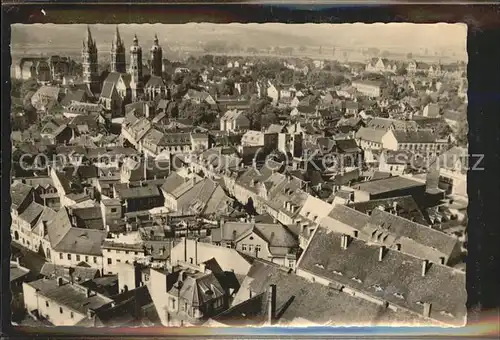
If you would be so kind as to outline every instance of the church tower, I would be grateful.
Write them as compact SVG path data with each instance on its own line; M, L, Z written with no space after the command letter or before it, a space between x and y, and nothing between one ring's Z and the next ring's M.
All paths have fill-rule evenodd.
M98 53L96 45L96 41L92 37L89 26L87 26L87 34L86 38L83 42L82 55L83 77L83 81L89 88L92 93L95 94L100 92L99 76L98 71Z
M130 63L129 72L131 77L131 81L130 85L132 93L132 101L136 101L138 97L142 92L142 72L143 68L142 59L142 50L139 45L137 35L134 36L133 44L130 49Z
M112 43L111 52L111 67L110 71L113 72L126 73L125 45L122 40L117 25L114 39Z
M157 35L155 34L154 42L152 47L151 48L150 52L151 68L151 75L161 77L162 73L162 49L159 45L159 43Z

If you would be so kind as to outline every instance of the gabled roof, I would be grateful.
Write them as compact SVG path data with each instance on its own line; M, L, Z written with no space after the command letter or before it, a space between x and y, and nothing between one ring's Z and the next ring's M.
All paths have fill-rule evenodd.
M399 143L432 143L436 142L437 136L430 130L420 130L416 131L412 130L393 130L392 132L394 136Z
M396 190L399 190L408 188L422 186L426 184L412 179L400 176L391 176L391 177L368 181L356 184L352 187L357 190L369 192L371 194L378 194Z
M369 214L375 209L379 207L383 207L385 209L396 209L398 215L408 220L416 222L423 225L427 225L427 220L420 209L418 205L412 196L402 196L400 197L396 197L383 199L379 199L363 202L349 203L348 206L364 214Z
M61 208L53 219L47 222L47 231L50 243L53 249L62 252L92 255L101 255L101 244L107 234L100 230L82 229L73 227L68 212L66 208Z
M213 242L228 241L237 241L253 233L255 233L268 242L269 247L278 247L293 248L298 246L298 242L293 234L284 226L280 224L253 223L235 222L225 222L220 229L213 230L212 234Z
M402 251L420 258L426 258L438 262L441 256L449 258L458 243L457 239L442 232L395 215L380 209L374 209L371 214L368 222L362 232L369 235L371 240L381 233L388 233L396 238L393 242L398 242L402 244ZM415 247L408 245L408 239L423 247L425 248Z
M156 76L151 76L145 86L146 88L153 87L153 88L164 87L165 85L164 81L163 81L162 77Z
M395 306L400 306L422 316L424 303L431 303L430 318L452 325L463 325L465 321L466 307L465 274L449 267L433 263L428 268L424 277L422 274L422 260L402 252L390 249L386 249L381 262L379 259L380 246L370 245L361 240L353 239L348 243L347 249L341 249L341 235L319 227L311 239L298 265L298 269L317 275L333 283L353 288L381 301L386 301Z
M367 122L367 127L376 129L387 130L392 127L396 130L414 129L418 129L418 124L414 121L407 121L395 119L385 118L380 117L376 117Z
M267 321L268 311L268 289L271 284L276 285L276 313L279 317L275 322L280 325L298 325L299 319L307 324L344 326L355 324L389 324L396 314L390 310L367 301L350 295L318 283L313 283L293 273L287 273L277 265L258 259L252 265L235 298L235 302L230 310L225 311L219 316L214 317L215 321L227 325L241 326L248 325L262 325ZM415 322L420 318L401 311L397 312ZM252 292L253 298L248 300L249 292Z
M21 205L28 197L32 192L32 187L28 185L18 182L16 182L11 185L11 200L12 208L16 210L21 206Z
M382 138L386 135L387 131L365 127L361 127L356 133L356 139L359 139L378 143L382 143Z
M81 314L86 315L89 309L95 310L107 304L110 304L113 300L98 294L93 294L89 296L83 287L77 287L77 284L66 283L61 286L58 284L58 280L54 279L47 279L43 278L36 281L29 282L27 284L35 289L40 296L55 301L58 305L69 308L76 311Z

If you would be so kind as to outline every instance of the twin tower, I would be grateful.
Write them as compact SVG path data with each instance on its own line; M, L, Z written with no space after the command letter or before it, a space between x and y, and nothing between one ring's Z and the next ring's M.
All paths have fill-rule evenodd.
M83 43L82 55L83 75L83 82L87 84L93 93L99 92L99 84L98 63L96 41L92 37L89 26L87 28L87 36ZM111 49L111 57L110 72L127 73L126 68L125 45L121 37L117 26ZM130 49L130 60L128 72L131 77L131 81L136 84L141 84L143 77L142 49L139 44L136 34L133 39L133 43ZM154 43L150 50L150 66L151 76L156 76L161 77L162 73L162 49L159 45L158 37L155 34Z

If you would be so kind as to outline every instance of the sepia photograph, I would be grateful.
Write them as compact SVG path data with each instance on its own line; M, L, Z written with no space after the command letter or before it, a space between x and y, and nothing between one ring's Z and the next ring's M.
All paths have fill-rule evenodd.
M85 327L385 326L464 327L467 317L466 264L468 215L467 170L480 169L481 157L471 157L468 150L467 93L467 26L463 24L285 24L281 23L243 24L188 23L184 24L16 24L11 26L11 227L10 287L12 325L34 327L74 326Z

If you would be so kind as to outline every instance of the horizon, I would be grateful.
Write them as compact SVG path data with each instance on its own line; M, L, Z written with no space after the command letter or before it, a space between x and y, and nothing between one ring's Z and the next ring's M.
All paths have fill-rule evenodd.
M239 44L243 47L298 46L331 48L359 50L373 48L397 54L410 53L425 56L451 57L460 61L467 61L466 40L468 27L464 24L419 24L397 23L384 24L380 23L372 24L355 23L351 24L284 24L280 23L250 24L231 23L227 24L199 23L189 23L185 24L98 24L88 25L98 46L99 52L109 52L112 38L117 26L126 45L130 46L133 35L137 34L144 51L148 50L156 32L161 46L165 49L183 44L186 50L198 47L207 42L223 40L229 44ZM14 24L11 31L11 50L13 54L29 51L47 45L47 41L55 53L79 49L86 34L86 24ZM61 30L65 32L63 37Z

